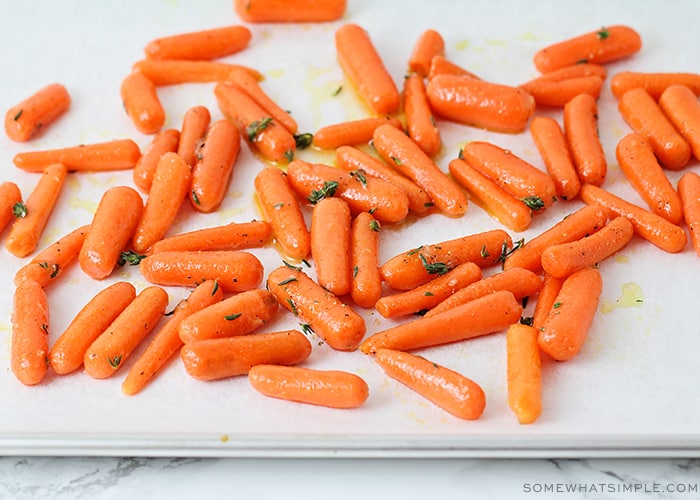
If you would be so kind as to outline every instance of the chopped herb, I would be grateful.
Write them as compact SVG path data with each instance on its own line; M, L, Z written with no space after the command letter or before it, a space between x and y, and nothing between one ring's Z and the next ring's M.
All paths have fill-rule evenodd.
M56 277L59 273L60 269L60 265L57 263L53 263L51 266L51 273L49 277L52 279Z
M287 301L288 305L289 304L291 312L296 316L298 315L298 311L296 306L291 298L288 298Z
M21 109L14 115L13 120L16 121L20 118L23 113L23 109Z
M490 255L486 247L486 244L483 244L481 249L480 252L480 256L485 259L489 257Z
M524 325L531 326L533 325L534 318L532 317L521 317L520 322L520 323Z
M275 209L279 209L285 206L285 204L281 202L276 204L272 207Z
M116 355L113 357L108 357L108 361L111 367L115 369L119 367L121 363L122 359L122 355Z
M367 180L364 174L366 173L361 169L359 169L354 171L350 172L350 175L356 179L365 186L366 186L367 182Z
M402 161L398 157L392 156L391 157L391 158L394 163L398 165L402 165Z
M304 149L308 147L312 144L313 137L313 133L304 133L300 134L294 134L295 143L296 147L300 149Z
M423 249L424 245L422 245L418 247L411 250L405 255L410 256L411 256L419 252Z
M343 87L341 84L332 94L333 97L337 96L342 91Z
M413 314L419 316L424 316L428 311L427 307L426 309L422 309L418 311L417 311Z
M48 334L48 324L44 323L42 323L41 328L44 332Z
M437 363L433 362L432 363L433 368L438 369L439 367L439 365Z
M431 292L428 291L424 292L424 296L433 296L435 295Z
M499 258L499 262L504 263L507 258L515 251L522 247L524 244L524 238L519 239L521 240L516 241L510 249L508 247L508 242L506 241L503 242L502 247L501 254Z
M354 266L353 269L353 277L354 279L357 275L359 270L358 266Z
M283 286L289 283L293 282L298 281L297 278L293 277L290 277L278 283L278 286Z
M588 59L581 59L575 62L577 63L574 64L586 64L588 63Z
M225 320L230 321L234 320L238 318L243 314L241 313L236 313L229 315L225 315L224 318Z
M147 256L145 255L139 254L133 251L125 251L120 254L118 262L118 266L123 266L126 264L133 265L131 266L137 265Z
M607 28L603 27L598 31L597 30L596 34L599 40L603 40L607 39L610 35L609 31Z
M197 194L195 190L193 189L191 192L193 202L197 205L200 205L200 201Z
M267 117L260 120L256 120L249 124L246 129L246 133L249 141L254 142L260 133L272 124L272 117Z
M458 158L462 160L464 160L464 157L463 148L460 148L458 154Z
M307 335L310 335L315 333L313 329L310 324L306 323L301 323L300 325L303 333Z
M372 207L371 209L370 207L369 214L373 214L375 213L377 209L376 207Z
M24 203L20 202L16 202L13 206L12 211L13 215L18 218L22 218L26 217L27 213L27 207Z
M375 232L379 232L381 226L378 220L372 220L369 225L370 229Z
M427 202L423 204L425 208L430 208L434 206L434 203L432 202Z
M294 270L301 271L301 267L299 266L295 266L292 264L288 263L288 262L283 260L283 263L286 267Z
M555 309L561 308L562 304L561 302L556 302L551 306Z
M529 208L536 211L544 208L545 206L544 201L540 197L536 196L528 196L520 200Z
M218 280L215 280L214 285L214 287L211 294L212 296L215 295L219 288Z
M304 259L302 259L302 263L308 267L311 267L308 261Z
M294 158L294 151L290 149L291 150L287 150L284 154L285 158L288 162L291 162Z
M335 193L339 185L337 181L326 181L321 189L317 190L312 190L311 194L307 198L310 203L315 204L324 198L328 197L332 197Z
M440 262L428 263L427 259L421 254L419 256L424 267L429 274L436 274L441 275L445 274L449 271L449 267L444 263Z
M429 118L431 123L433 127L436 127L437 125L435 120L433 116L434 115L430 115L430 117Z

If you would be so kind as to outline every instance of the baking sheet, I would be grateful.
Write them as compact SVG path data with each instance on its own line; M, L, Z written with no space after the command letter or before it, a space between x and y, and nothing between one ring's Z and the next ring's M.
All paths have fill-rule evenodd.
M689 245L684 252L671 256L636 238L622 253L600 265L605 282L600 307L582 354L570 362L544 364L544 409L534 425L520 426L508 408L505 377L505 336L501 334L421 351L422 355L466 374L485 389L488 404L480 421L457 420L385 376L370 358L360 353L339 353L316 341L307 367L347 369L364 377L372 394L364 407L353 410L333 410L265 398L251 390L245 377L205 383L190 378L176 359L141 395L124 396L119 387L135 356L110 380L94 380L82 372L61 377L50 374L39 387L22 387L9 370L10 317L13 273L25 262L0 249L0 393L0 454L275 456L487 456L696 455L700 449L697 351L700 346L697 300L700 263ZM251 66L265 74L264 89L295 116L302 132L313 132L321 126L368 115L337 65L332 34L345 21L365 27L399 86L414 42L426 28L436 29L445 37L447 57L485 79L515 85L536 76L531 55L544 45L607 25L628 24L640 32L645 46L633 59L609 65L609 76L623 69L643 71L700 71L700 54L693 48L700 5L689 0L670 3L658 1L512 2L501 0L450 2L350 0L345 17L340 22L312 25L249 25L254 37L248 49L224 60ZM74 100L70 111L30 144L16 144L0 133L0 180L14 180L27 196L37 178L14 167L11 160L17 152L132 137L144 149L152 139L135 131L120 105L119 86L147 42L159 36L240 23L229 1L187 2L182 0L126 1L110 3L74 0L61 2L0 0L2 89L0 107L4 110L53 80L66 85ZM460 220L434 215L381 230L381 260L413 247L502 226L473 203ZM70 175L40 247L90 220L102 192L111 185L132 184L130 171ZM170 234L230 222L261 218L254 201L252 180L263 164L243 147L229 192L217 214L197 214L184 206ZM75 267L49 288L52 342L93 294L116 280L129 279L139 290L148 285L135 268L123 268L102 283L88 279ZM436 161L444 169L465 141L489 140L544 168L528 134L499 134L440 121L444 146ZM599 103L600 133L609 161L608 189L632 201L642 203L616 166L613 147L628 130L618 113L607 81ZM166 127L179 127L185 110L194 105L207 105L216 119L221 117L213 96L213 83L161 88L158 92L168 113ZM534 219L530 230L510 235L527 240L582 205L578 202L559 203ZM367 320L368 335L394 323L369 310L360 310ZM253 250L269 271L282 263L273 247ZM268 330L299 326L290 315L283 312ZM298 158L331 163L331 155L303 150ZM168 287L172 307L187 291ZM681 174L668 172L674 184ZM700 170L695 160L686 169Z

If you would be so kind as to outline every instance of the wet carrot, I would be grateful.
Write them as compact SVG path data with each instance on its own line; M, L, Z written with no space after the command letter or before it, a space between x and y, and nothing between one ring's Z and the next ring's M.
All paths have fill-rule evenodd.
M564 130L577 173L581 182L600 186L607 176L607 163L598 133L598 108L595 98L587 94L580 94L569 101L564 107Z
M11 315L12 331L10 347L10 368L17 379L24 385L31 386L39 384L47 373L49 363L48 359L49 315L49 306L45 291L40 284L32 280L26 280L18 285L15 289Z
M444 56L445 48L445 43L443 38L440 33L432 29L427 29L419 36L414 45L408 61L408 70L422 77L428 77L433 59L437 56Z
M181 358L186 371L191 376L200 380L217 380L247 374L252 367L262 364L289 365L296 365L306 360L312 352L312 346L307 337L297 330L284 330L273 332L242 336L211 339L198 341L187 344L181 349Z
M603 79L594 75L558 80L536 79L519 85L534 98L537 106L562 107L575 96L579 94L589 94L596 99L599 99L603 84Z
M542 409L542 380L540 350L538 343L538 331L531 326L516 323L510 326L506 333L507 382L509 406L521 424L531 424L540 416Z
M252 37L250 30L244 26L225 26L227 27L216 28L177 34L154 39L147 43L144 49L146 57L160 59L210 60L223 57L237 53L247 47Z
M207 107L203 106L195 106L188 109L184 115L181 127L179 141L177 145L177 152L192 168L196 164L198 152L201 146L211 121L211 115Z
M166 129L156 134L141 156L138 159L132 172L133 180L137 187L144 192L149 193L156 168L159 160L162 155L168 152L177 152L181 133L176 129Z
M408 134L421 148L427 155L432 157L440 150L441 144L441 136L428 102L423 77L415 73L404 77L403 98L404 112L406 120Z
M253 289L259 286L263 277L263 269L262 264L256 256L248 252L238 250L218 251L163 251L149 255L139 262L140 270L143 277L151 283L166 286L178 286L193 287L206 280L217 280L221 288L226 292L240 292Z
M7 181L0 183L0 232L16 217L15 212L22 214L25 208L22 203L22 195L20 189L14 182Z
M682 201L683 207L684 219L689 229L691 241L696 252L700 257L700 176L694 172L689 171L683 174L679 180L677 185L678 191Z
M374 130L381 125L388 124L402 130L402 124L397 118L381 117L370 117L360 119L336 123L319 128L313 135L312 145L320 149L334 149L344 146L357 146L369 143L373 137Z
M138 192L129 186L116 186L109 189L103 194L96 210L79 254L79 263L82 270L89 276L95 279L103 279L109 276L119 261L121 253L131 240L143 213L143 201Z
M314 206L311 222L311 255L313 259L318 283L323 287L338 297L350 293L352 280L351 271L351 232L352 218L349 206L346 202L338 198L331 197L322 199Z
M86 373L94 378L102 379L109 378L121 368L134 350L159 323L163 316L168 302L168 293L163 289L156 286L150 286L141 291L100 335L93 341L85 352L83 364Z
M659 105L667 117L689 145L694 156L698 160L700 160L700 104L697 96L689 87L681 85L671 85L662 93L658 101Z
M165 122L165 111L157 94L156 87L143 73L134 71L124 78L120 88L120 92L124 108L138 131L144 134L153 134L160 130Z
M399 110L401 102L399 90L385 66L368 33L361 27L355 24L349 23L340 27L335 33L335 45L339 64L347 77L354 86L365 105L376 115L389 115Z
M360 377L352 373L340 370L320 370L308 368L267 364L253 366L249 371L248 376L251 386L257 391L266 396L291 401L333 408L348 409L362 406L369 396L369 388L366 382Z
M62 163L70 171L99 171L122 170L133 168L141 156L141 152L138 145L132 139L118 139L106 142L82 145L56 149L22 152L15 155L13 162L20 169L32 172L40 172L48 166L54 163Z
M380 223L366 211L359 214L353 219L351 229L351 284L350 293L353 300L357 305L367 308L374 306L381 295L382 291L381 277L378 264Z
M137 62L132 66L132 70L143 73L154 85L159 86L177 85L187 83L208 83L229 81L233 72L241 70L248 72L258 80L263 80L263 75L256 70L245 66L220 62L208 61L162 60L149 58Z
M466 76L477 79L479 79L479 77L462 67L449 60L441 55L435 55L430 62L430 67L427 76L428 80L432 80L436 75L446 74Z
M150 253L155 253L167 251L201 251L234 250L261 247L267 243L271 234L271 227L267 222L254 220L249 222L233 222L219 226L214 226L178 234L162 239L153 244L150 248Z
M659 99L664 90L672 85L684 85L691 89L696 95L700 95L700 73L666 72L644 72L622 71L615 74L611 79L610 85L613 95L618 99L626 92L634 88L644 88L655 99Z
M43 172L23 206L21 211L22 215L16 218L11 227L5 243L7 250L17 257L25 257L35 251L46 226L54 210L67 176L67 170L63 164L55 163L45 168Z
M241 19L247 22L256 23L283 22L322 22L338 20L344 14L348 0L328 0L324 1L312 0L234 0L234 9Z
M561 68L543 73L530 81L546 81L561 81L573 78L577 78L589 76L597 76L604 80L607 78L607 69L604 65L592 63L577 62L576 64L565 66Z
M75 316L68 326L53 344L49 353L49 358L52 369L58 374L63 375L75 371L83 365L85 353L89 347L112 323L136 297L136 290L130 282L118 281L100 291L85 304Z
M357 349L365 334L366 330L365 320L350 307L310 278L303 271L285 266L276 269L269 273L267 280L267 289L274 294L280 304L291 312L328 344L331 348L342 351L353 351Z
M580 181L570 153L566 137L560 125L554 118L543 116L536 116L531 120L529 129L532 138L538 150L549 175L554 181L557 197L567 201L575 199L580 188Z
M545 274L543 278L543 283L536 301L532 319L532 326L538 330L542 326L552 307L555 302L565 278L560 278Z
M6 112L5 121L5 130L8 137L17 142L25 142L35 137L37 133L44 130L68 110L71 104L71 98L65 86L58 83L53 83L44 87L11 108Z

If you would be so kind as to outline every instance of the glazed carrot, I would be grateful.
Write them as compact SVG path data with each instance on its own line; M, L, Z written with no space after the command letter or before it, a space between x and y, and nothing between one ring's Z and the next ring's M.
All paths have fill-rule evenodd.
M94 378L102 379L111 377L124 363L135 349L158 324L164 315L165 309L168 304L168 293L163 289L156 286L150 286L141 291L105 330L93 341L85 352L83 364L86 373Z
M112 323L136 297L136 290L132 284L124 281L118 281L100 291L83 306L64 331L53 344L49 353L49 358L52 369L58 374L63 375L75 371L83 365L85 353L89 347Z
M252 37L250 30L244 26L228 26L224 27L177 34L154 39L147 44L144 49L146 57L160 59L209 60L223 57L237 53L247 47Z
M124 108L138 131L145 134L151 134L155 133L161 129L165 122L165 112L157 93L155 85L141 72L134 71L124 78L120 88L120 92Z
M408 351L460 341L501 331L519 320L523 308L510 291L500 290L430 317L422 317L375 333L361 343L360 350L366 354L373 354L383 348Z
M291 133L275 120L245 92L236 86L226 83L216 84L215 93L218 105L224 115L234 122L240 133L254 149L267 159L274 162L287 162L292 160L296 147L295 138Z
M559 80L536 79L520 85L520 87L530 94L534 99L538 106L562 107L569 101L578 94L588 94L598 100L602 89L603 79L594 75Z
M600 229L607 221L607 214L602 208L595 205L587 205L567 215L553 226L535 236L507 256L504 263L504 269L521 267L538 274L542 272L541 255L545 248L554 245L574 241L589 235Z
M680 223L683 217L683 212L681 199L657 159L651 144L640 135L636 133L631 133L622 138L618 143L616 149L616 156L620 167L625 176L647 204L650 210L676 224Z
M20 189L14 182L7 181L0 184L0 231L1 233L14 217L16 217L15 212L20 214L24 211L24 207L22 203L22 195Z
M357 305L367 308L374 306L382 293L381 277L378 264L380 223L366 211L357 215L352 221L351 234L351 286L350 293L353 300Z
M67 176L67 170L63 164L56 163L45 168L31 193L23 205L24 209L23 214L15 219L5 242L6 248L14 255L18 257L25 257L35 251L46 226L60 195Z
M538 333L538 343L541 349L552 358L558 361L564 361L570 359L579 353L585 341L594 318L602 288L602 279L599 271L594 268L584 268L572 274L565 279L555 301Z
M598 133L598 108L595 98L587 94L580 94L569 101L564 107L564 130L577 173L581 182L600 186L607 176L607 163Z
M532 319L532 326L538 330L542 326L552 307L555 302L565 278L560 278L545 274L543 280L542 288L541 288L536 301Z
M431 63L436 56L444 56L445 48L445 43L443 38L440 33L432 29L428 29L423 32L416 41L414 45L408 61L408 70L417 74L421 77L427 77L430 71Z
M147 147L144 152L138 159L134 167L132 174L134 182L138 188L147 193L149 192L153 181L153 177L159 160L162 155L168 152L177 152L181 133L176 129L166 129L156 134L151 142Z
M229 185L240 150L240 133L234 124L225 119L221 119L211 125L205 137L205 142L198 151L198 158L192 169L191 186L189 193L190 202L195 210L206 213L212 212L218 208L223 200Z
M204 251L227 250L238 250L265 246L270 237L271 233L270 223L254 220L249 222L233 222L220 226L214 226L178 234L162 239L151 246L150 253L155 253L167 251Z
M85 225L70 232L54 242L36 254L32 260L20 268L16 273L14 277L14 284L19 285L23 280L31 279L37 282L44 287L50 284L64 272L73 261L77 259L89 226Z
M535 99L521 88L490 82L463 75L441 74L430 79L426 89L429 102L435 114L446 119L463 124L494 131L516 133L524 130L535 109Z
M181 127L179 141L177 145L177 152L192 168L196 164L198 151L201 147L205 136L211 121L211 115L207 107L203 106L195 106L188 109L184 115Z
M192 287L206 280L217 280L222 289L226 292L240 292L256 288L262 282L263 274L262 264L256 256L248 252L237 250L221 251L163 251L149 255L140 261L140 271L144 278L152 283L165 286L181 286Z
M460 217L466 212L468 202L465 194L436 164L416 143L400 130L388 125L382 125L375 130L373 140L374 147L385 162L390 165L409 178L424 190L430 197L438 209L447 216Z
M321 370L291 366L265 364L253 366L247 374L251 385L255 390L266 396L291 401L333 408L348 409L362 406L369 396L369 389L367 383L360 377L352 373L340 370Z
M687 236L683 228L637 205L631 203L599 187L591 185L583 185L580 194L581 200L588 204L597 204L605 210L609 218L616 216L625 216L633 223L635 233L659 248L670 253L676 253L682 251L687 243Z
M501 290L506 290L512 293L515 299L520 301L526 297L531 297L538 293L542 286L542 280L537 274L522 268L511 268L476 281L462 288L425 313L424 317L435 316L450 309L494 292Z
M20 169L32 172L40 172L49 165L62 162L69 171L98 171L121 170L133 168L141 156L141 152L137 144L132 139L118 139L106 142L74 146L57 149L21 152L14 156L13 162Z
M687 164L691 155L690 147L666 116L658 104L649 94L646 90L638 88L629 91L622 95L618 102L618 108L622 116L628 125L648 142L662 165L673 170L679 170Z
M684 219L690 231L690 235L694 250L700 257L700 175L690 171L685 173L679 180L677 185L678 191L682 201L683 207Z
M366 326L363 318L350 307L314 281L310 277L300 270L284 266L276 269L269 273L267 280L267 289L274 294L280 304L290 311L302 321L332 348L341 351L353 351L357 349L366 331Z
M496 229L464 236L432 244L426 244L394 256L381 265L380 271L384 280L389 287L399 290L410 290L431 280L465 262L473 262L482 268L491 266L503 260L513 245L511 238L504 230Z
M257 196L264 216L268 221L277 244L284 255L296 260L306 259L310 252L310 234L298 200L288 181L285 173L276 167L268 167L261 170L256 177L254 182Z
M396 85L386 68L368 33L361 27L355 24L349 23L340 27L335 33L335 45L339 64L347 77L354 86L365 105L376 115L389 115L399 110L401 99L400 94Z
M581 62L600 64L612 62L632 55L641 49L642 41L638 33L630 27L621 25L605 27L555 43L541 49L536 52L533 60L536 68L543 73Z
M347 0L234 0L234 10L243 21L254 23L285 22L322 22L338 20L344 14L347 4Z
M53 83L44 87L8 110L5 117L5 130L8 137L14 141L25 142L33 138L38 132L42 131L67 111L71 104L71 98L65 86L57 83Z
M594 266L624 248L631 239L634 233L633 224L625 217L619 216L614 218L599 230L588 236L569 243L563 243L551 246L545 249L542 254L542 267L546 273L556 277L565 277L582 268Z
M346 202L338 198L331 197L320 200L313 209L311 221L311 255L313 259L318 283L323 287L338 297L350 293L352 280L351 269L351 232L352 218L349 206Z
M79 263L82 270L89 276L95 279L103 279L109 276L118 262L121 254L131 240L143 213L143 202L138 192L129 186L117 186L108 189L102 196L94 215L89 229L79 254Z
M49 307L48 302L43 286L32 280L26 280L15 288L11 317L12 331L10 349L10 367L14 375L22 384L30 386L38 384L42 381L48 370Z
M265 290L249 290L231 296L198 311L184 319L179 326L179 335L182 342L186 344L197 341L208 339L246 335L262 327L274 318L278 310L278 303L274 295Z
M538 331L531 326L516 323L510 326L506 333L507 379L508 396L509 406L521 424L531 424L540 416L542 409L542 380L540 350L538 343Z
M427 98L425 87L422 76L418 74L411 74L404 78L403 98L404 112L406 120L408 134L421 148L428 156L434 156L439 150L441 146L440 132L434 118L429 104Z
M580 181L570 153L566 137L560 125L554 118L543 116L534 116L530 123L530 133L546 168L555 185L557 197L567 201L575 199L580 188Z
M128 395L133 395L139 392L156 377L162 369L173 357L179 351L183 344L179 336L179 327L183 320L196 312L220 301L223 297L223 292L215 281L205 281L192 291L188 297L180 301L175 308L172 315L165 325L157 332L144 351L132 366L122 383L122 392Z
M161 156L154 175L152 185L139 222L134 231L132 242L133 250L139 253L144 253L154 244L163 238L170 228L190 187L192 177L190 167L177 153L169 152Z
M254 69L244 66L220 62L206 61L165 60L152 59L148 58L137 62L132 66L132 70L143 73L154 85L159 86L177 85L185 83L207 83L228 81L231 77L232 72L240 70L246 71L259 80L263 80L263 75Z
M607 78L607 69L604 65L592 63L577 63L569 66L565 66L561 68L543 73L530 81L561 81L573 78L577 78L589 76L597 76L604 80Z
M383 317L388 318L411 314L421 314L432 308L466 286L482 278L481 268L472 262L466 262L459 265L450 271L428 282L413 289L381 297L375 304L376 309Z
M184 367L188 374L199 380L215 380L247 374L252 367L262 364L289 365L296 365L306 360L312 352L312 346L307 337L297 330L285 330L251 335L203 340L190 343L185 345L180 352Z
M659 99L664 90L672 85L684 85L691 89L696 95L700 95L700 73L662 72L644 72L622 71L614 75L611 79L611 90L614 96L619 99L626 92L634 88L644 88L655 99Z
M466 76L477 79L480 79L476 75L462 67L452 62L441 55L435 55L430 62L430 67L427 76L428 80L432 80L436 75L446 74Z
M681 85L671 85L660 96L658 103L664 113L690 146L695 158L700 160L700 104L697 96L689 87Z
M402 123L396 118L382 117L371 117L337 123L319 128L313 135L312 145L321 149L334 149L344 146L357 146L369 143L373 137L374 130L381 125L389 124L399 129L402 129Z
M450 161L448 168L454 180L468 191L471 200L474 201L488 213L493 216L510 229L517 232L524 231L531 225L531 210L526 203L520 200L507 191L490 178L486 176L463 160L458 158Z

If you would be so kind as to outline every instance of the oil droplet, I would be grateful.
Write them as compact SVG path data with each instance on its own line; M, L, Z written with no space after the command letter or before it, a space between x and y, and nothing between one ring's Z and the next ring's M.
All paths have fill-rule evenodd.
M614 258L615 262L622 263L628 263L629 261L629 257L625 255L616 255Z
M465 50L469 47L470 43L468 40L462 40L457 42L455 48L458 50Z
M623 284L621 288L621 296L615 301L604 300L601 309L601 313L608 313L618 308L641 307L643 303L643 294L640 286L636 283L632 282L628 282Z
M225 434L220 437L220 441L225 443L229 441L229 436L226 434Z
M87 211L92 214L95 212L98 204L97 202L90 200L84 200L77 197L71 197L68 202L69 207L77 209L83 209Z

